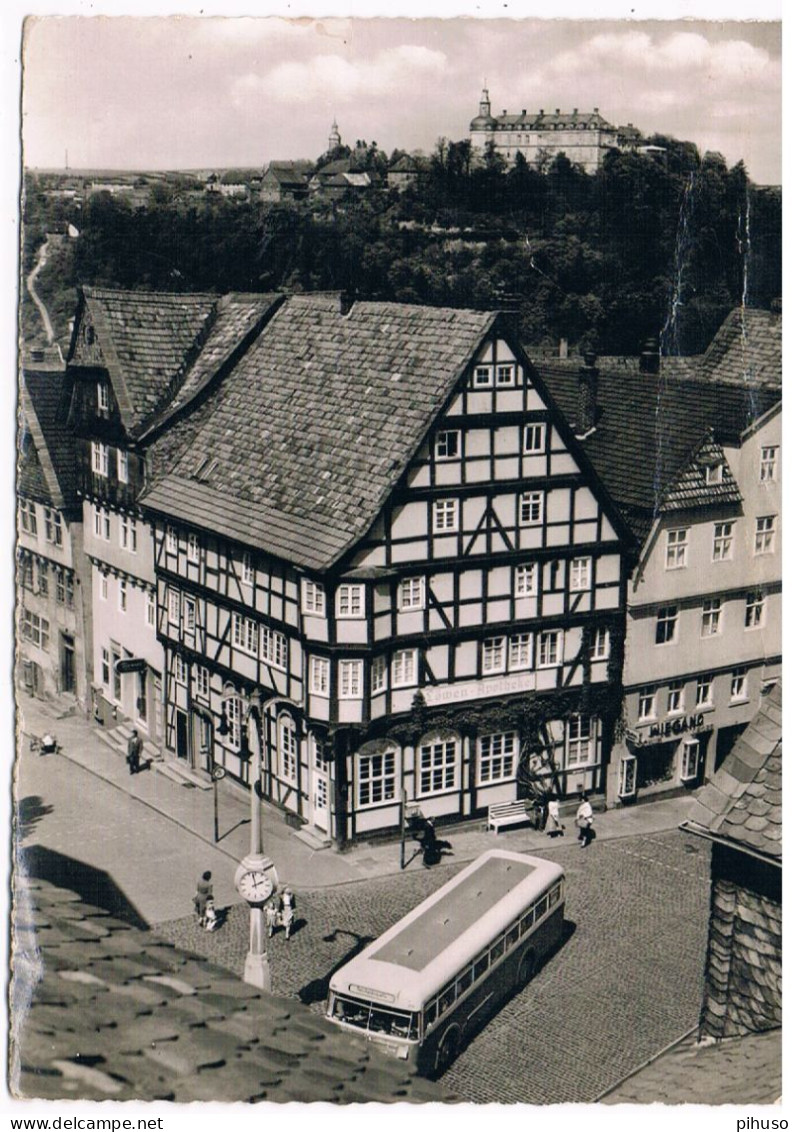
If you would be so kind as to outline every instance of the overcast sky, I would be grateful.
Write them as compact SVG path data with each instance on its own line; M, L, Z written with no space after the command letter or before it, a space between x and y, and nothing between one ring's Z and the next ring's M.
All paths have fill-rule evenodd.
M755 182L781 182L781 25L774 21L473 20L215 18L35 17L26 24L23 94L23 146L27 166L63 167L67 149L70 167L161 169L262 165L272 158L316 157L324 151L333 116L346 143L375 139L388 153L395 147L429 151L438 137L465 138L485 80L495 111L599 109L614 124L632 123L646 132L661 131L723 153L730 165L742 158Z

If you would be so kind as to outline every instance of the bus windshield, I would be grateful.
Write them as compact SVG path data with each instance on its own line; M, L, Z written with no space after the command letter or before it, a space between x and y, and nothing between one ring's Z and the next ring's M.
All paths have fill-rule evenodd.
M378 1033L411 1040L418 1040L418 1013L390 1010L381 1005L376 1005L367 1001L335 995L333 999L331 1015L335 1021L358 1027L371 1033Z

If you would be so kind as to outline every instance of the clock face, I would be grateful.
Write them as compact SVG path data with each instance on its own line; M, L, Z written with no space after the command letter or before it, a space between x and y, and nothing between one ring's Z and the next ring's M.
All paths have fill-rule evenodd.
M265 872L258 870L253 870L242 874L238 885L239 891L243 898L249 902L256 903L267 900L273 891L273 883Z

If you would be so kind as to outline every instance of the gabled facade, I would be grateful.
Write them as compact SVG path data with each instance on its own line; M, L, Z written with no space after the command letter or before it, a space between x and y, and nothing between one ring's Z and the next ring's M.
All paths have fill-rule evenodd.
M262 202L271 203L305 200L309 192L309 179L313 169L312 163L308 161L271 161L266 169L261 180L259 190L259 198Z
M158 633L165 652L166 745L178 758L206 767L212 759L247 783L256 742L263 753L262 791L324 837L340 841L398 828L403 805L416 804L429 816L456 820L544 787L567 797L585 789L602 792L617 703L612 694L621 666L626 541L624 526L511 333L497 314L360 302L343 312L335 299L297 295L286 302L215 394L199 426L174 426L152 449L153 480L141 501L154 527Z
M41 696L70 695L84 708L87 700L87 659L84 652L83 612L86 581L82 569L82 512L74 489L74 442L61 426L59 418L63 389L63 369L27 370L20 375L20 429L17 484L17 536L18 650L23 686L29 693Z
M123 717L134 722L142 734L158 745L163 735L163 651L157 636L155 581L152 532L136 501L145 483L147 438L196 398L246 343L274 302L274 296L171 295L85 289L81 295L68 359L69 425L76 438L77 489L83 505L84 549L89 568L91 613L85 638L91 660L93 712L103 722Z

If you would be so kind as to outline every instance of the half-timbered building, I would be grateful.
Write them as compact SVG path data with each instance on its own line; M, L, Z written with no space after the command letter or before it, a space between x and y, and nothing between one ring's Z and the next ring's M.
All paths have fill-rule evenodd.
M156 607L152 533L136 502L146 479L146 437L206 390L246 347L274 304L275 296L174 295L85 288L81 291L67 363L68 424L76 439L77 490L82 499L85 554L89 563L90 595L85 637L90 659L94 716L106 724L121 717L130 721L157 746L163 734L163 651L156 633Z
M403 803L415 804L430 818L463 819L544 786L566 797L603 788L616 713L622 642L627 540L624 524L502 314L371 302L348 305L337 296L293 296L285 302L202 407L164 432L150 448L152 480L139 500L154 532L158 640L163 644L167 749L194 765L219 764L241 781L250 782L254 743L261 747L262 792L323 837L339 841L398 828Z

